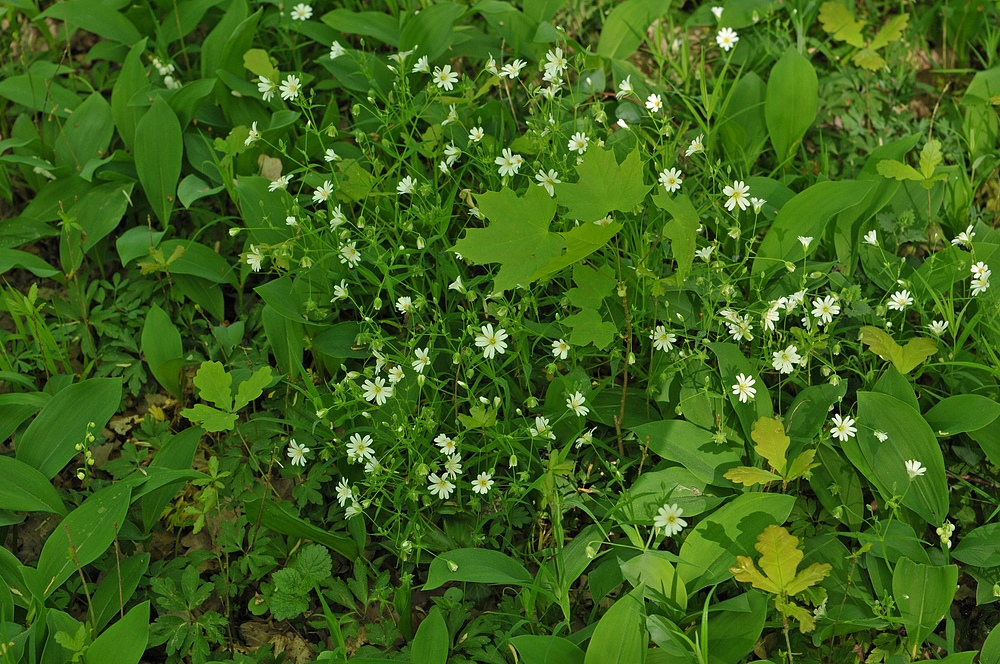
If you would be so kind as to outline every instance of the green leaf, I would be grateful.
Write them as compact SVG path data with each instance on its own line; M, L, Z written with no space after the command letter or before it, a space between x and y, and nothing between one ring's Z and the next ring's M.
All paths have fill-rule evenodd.
M787 160L804 136L816 116L818 105L818 80L814 69L810 62L793 47L789 47L785 53L773 67L767 86L765 104L765 117L769 135L780 163Z
M185 417L193 423L200 425L207 432L213 432L231 431L234 427L239 415L235 413L231 413L220 410L204 404L196 404L191 408L186 408L181 411L181 415Z
M823 25L823 29L837 40L844 41L851 45L859 48L865 45L861 31L865 24L863 21L857 21L846 7L839 2L829 1L822 4L818 17Z
M674 565L669 561L665 552L649 550L622 563L621 568L623 576L635 588L643 587L648 598L654 601L665 601L682 611L686 609L688 596L683 582L677 574Z
M573 270L573 279L575 287L566 292L566 297L572 305L584 309L598 309L602 306L604 299L615 289L615 281L607 275L600 272L595 268L581 264L575 264Z
M886 178L890 178L901 181L906 180L922 181L924 177L921 173L912 167L899 161L889 159L885 159L878 162L876 167L879 174Z
M930 179L932 176L936 167L943 162L943 158L940 141L934 140L930 140L925 145L920 154L920 169L924 179Z
M145 52L146 39L142 39L132 47L120 70L111 93L111 110L117 130L127 148L134 150L136 128L140 117L146 112L145 108L137 106L131 106L130 102L139 91L147 89L149 85L142 59Z
M951 554L952 558L972 566L987 568L1000 567L1000 523L991 523L976 528L964 535L958 545Z
M117 562L108 572L93 595L92 605L96 630L102 630L116 616L122 612L134 593L140 581L148 569L150 558L150 553L138 553Z
M862 326L861 331L861 341L870 347L873 352L884 360L891 361L896 369L902 374L907 374L937 352L937 341L933 339L924 337L916 337L910 340L905 347L896 344L890 335L880 329L870 326Z
M205 431L199 427L192 427L181 431L164 442L156 452L148 468L150 473L165 470L186 470L191 468L198 445ZM168 485L142 496L140 502L144 532L148 533L162 514L164 509L178 492L178 487Z
M90 429L95 435L99 434L117 410L121 400L122 384L119 378L92 378L62 389L48 401L19 440L16 450L16 458L39 471L45 478L53 478L77 454L76 445L83 442L90 422L95 425Z
M629 212L641 203L652 187L643 183L644 162L638 150L631 152L619 165L613 152L593 145L583 157L583 162L577 167L578 181L574 183L562 183L554 185L558 203L567 208L566 215L584 224L600 220L613 210Z
M182 344L180 334L166 313L154 302L149 309L144 322L141 337L141 348L151 372L156 379L164 388L178 399L182 398L181 381L181 373L184 361Z
M81 567L87 565L103 555L112 544L118 532L124 524L130 500L131 488L128 484L120 483L108 487L90 496L55 528L45 542L39 558L37 570L47 598ZM69 558L71 550L75 552L73 559Z
M0 484L0 509L12 511L48 512L65 516L67 512L65 505L56 490L45 476L33 467L16 459L6 456L0 456L0 477L5 478Z
M324 545L349 559L355 559L358 555L357 545L351 538L333 533L326 529L319 528L291 514L275 503L268 499L263 500L257 496L245 501L246 510L249 520L273 531L283 534L303 539L308 539Z
M447 625L439 607L434 606L418 628L411 647L410 661L414 663L429 664L446 664L451 644L451 640Z
M104 631L91 645L87 652L87 660L104 664L139 664L148 642L150 622L150 602L147 600L131 609L124 617Z
M809 449L804 451L793 460L785 477L785 482L790 482L806 475L813 469L821 465L813 462L816 454L816 449Z
M855 65L872 71L877 71L887 66L884 58L876 52L868 48L863 48L853 55L852 61Z
M873 50L882 48L890 43L897 41L902 38L902 33L908 23L909 14L905 13L894 16L877 34L869 47Z
M532 581L531 575L521 563L501 552L487 549L464 548L445 552L439 555L431 562L426 583L423 589L428 592L452 581L521 586L529 585Z
M739 464L742 455L732 447L715 443L711 432L684 420L675 419L652 422L631 428L641 444L648 444L650 450L665 459L682 465L703 483L727 486L722 475L729 469L733 468Z
M520 198L510 189L505 188L499 192L488 192L478 197L479 210L492 222L486 229L468 229L465 238L459 240L452 249L474 264L501 263L501 268L494 281L494 292L508 291L518 285L527 286L537 273L562 254L565 243L558 235L548 230L556 208L555 203L541 187L529 187L524 197Z
M1000 405L994 400L984 396L975 394L962 394L944 398L924 414L925 419L933 430L940 436L947 436L979 430L993 423L1000 415Z
M916 563L905 557L899 559L892 576L892 590L903 624L906 629L909 652L914 660L923 641L937 626L951 605L957 588L958 567L954 565L938 566Z
M654 204L671 215L672 219L664 225L663 235L671 241L671 248L674 258L677 263L676 282L678 286L683 285L685 279L690 272L695 254L697 231L700 225L700 219L698 213L687 196L682 194L673 197L663 191L653 196Z
M679 553L682 563L678 564L677 570L690 595L705 587L719 583L731 577L729 567L738 555L751 555L757 535L769 525L785 523L797 498L791 495L758 492L741 494L700 521L694 527L684 540Z
M41 258L28 252L12 249L0 248L0 274L5 273L14 268L22 268L30 272L36 276L44 278L51 277L61 274L61 270L54 267Z
M598 56L615 60L625 60L634 53L645 38L650 24L669 10L670 0L627 0L616 5L605 21L600 32L597 50Z
M273 65L267 52L262 49L250 49L245 52L243 56L244 67L258 77L266 78L272 81L276 81L280 80L280 72Z
M303 547L296 557L293 567L314 584L330 577L332 566L331 556L325 547L317 544L311 544Z
M168 225L175 200L175 193L180 175L183 150L183 140L180 124L174 112L162 97L157 97L136 127L134 154L136 170L144 191L156 215L164 225Z
M740 466L729 470L725 472L724 477L731 482L740 484L744 486L752 486L758 484L766 484L773 481L781 481L782 477L761 468L754 467Z
M563 637L547 635L547 636L523 634L510 639L510 642L514 647L524 664L584 664L585 653L571 641Z
M532 281L552 275L562 269L583 259L607 244L624 226L619 222L614 222L605 225L585 224L577 226L566 232L555 233L563 238L566 248L565 253L553 259L531 277Z
M233 411L232 382L232 375L226 371L221 363L214 361L202 362L193 380L194 384L198 389L200 398L215 405L219 408L226 411Z
M645 626L646 616L642 585L628 594L619 598L598 622L591 637L585 657L585 664L642 664L645 660L648 641L648 633Z
M425 7L417 15L409 15L400 32L398 50L415 50L414 58L424 55L432 62L438 59L452 45L455 33L454 27L456 22L462 15L466 8L455 3L443 2Z
M595 347L602 349L608 346L612 341L616 332L616 328L613 323L603 321L601 315L594 309L584 309L580 312L563 318L562 323L571 329L569 344L580 347L593 343Z
M763 417L757 420L750 437L756 442L755 451L762 457L766 459L779 475L784 476L787 468L787 461L786 456L791 440L785 433L783 424L775 418Z
M239 411L253 401L260 397L266 387L271 383L272 377L271 367L265 365L252 374L250 378L239 384L232 410Z
M73 172L81 172L85 164L92 159L100 159L106 155L114 130L111 107L100 92L94 92L75 109L73 113L63 125L63 131L57 136L54 146L56 166L68 166Z
M348 9L340 8L331 11L320 17L321 21L339 32L355 35L372 37L390 46L399 47L399 26L395 17L380 11L353 12Z

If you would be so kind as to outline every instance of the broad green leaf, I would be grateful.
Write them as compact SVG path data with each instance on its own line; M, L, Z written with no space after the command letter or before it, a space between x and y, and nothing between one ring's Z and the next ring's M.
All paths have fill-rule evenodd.
M962 394L944 398L924 414L925 419L933 430L940 436L947 436L979 430L993 423L1000 415L1000 404L985 396L974 394Z
M686 195L672 196L663 191L653 196L653 204L669 213L672 218L664 225L663 233L671 242L671 248L674 258L677 263L676 278L678 287L683 285L685 278L690 272L695 253L697 230L700 225L700 219L698 213Z
M698 522L684 540L679 553L682 562L678 564L677 570L690 595L705 587L719 583L731 577L729 568L738 555L750 556L753 550L757 535L769 525L785 523L796 500L795 496L773 493L746 493L740 495Z
M980 664L1000 664L1000 624L992 628L989 635L983 644L980 654Z
M106 155L114 130L111 107L100 92L94 92L82 103L74 111L64 124L62 130L55 140L54 149L56 166L68 166L74 172L81 172L85 164L92 159L100 159Z
M864 46L864 40L860 32L866 23L862 21L855 20L850 11L841 2L829 1L820 6L819 19L822 23L824 30L838 40L846 42L851 45L859 48Z
M154 302L148 310L141 334L141 343L142 351L153 375L160 384L178 399L182 398L181 387L181 373L183 366L183 349L180 334L166 313Z
M61 270L54 267L41 258L28 252L12 249L0 248L0 274L5 273L14 268L22 268L30 272L36 276L44 278L51 277L61 274Z
M449 2L443 2L425 7L417 15L409 15L402 27L399 38L399 50L415 50L413 57L425 55L433 62L446 52L452 44L455 34L454 25L466 10L464 6Z
M449 551L440 554L431 562L424 590L428 591L439 587L448 582L453 581L522 586L532 583L531 575L520 562L501 552L487 549L466 548Z
M390 46L398 47L399 41L399 27L396 17L380 11L372 11L354 12L344 8L337 8L321 16L320 20L331 27L340 32L361 36L370 36Z
M180 471L190 469L199 443L205 431L199 427L192 427L181 431L167 440L156 452L148 467L149 472L168 470ZM144 531L148 533L162 514L165 507L177 495L178 489L177 484L173 486L168 485L142 496L139 501L141 508Z
M510 642L514 647L524 664L584 664L585 653L576 645L564 637L533 635L524 634L511 638Z
M253 401L260 397L266 386L270 384L272 377L271 368L265 365L252 374L250 378L239 384L233 407L233 411L239 411Z
M175 200L175 194L180 174L183 149L183 139L179 121L167 102L158 96L136 126L134 154L136 169L142 187L156 215L164 225L169 224Z
M902 38L902 33L908 23L909 14L903 13L893 17L886 25L882 27L873 40L870 46L871 50L877 50L889 44Z
M724 473L724 477L732 482L740 484L744 486L752 486L758 484L766 484L773 481L781 481L782 477L764 469L755 467L740 466L729 470Z
M783 424L775 418L761 417L755 424L751 437L756 442L755 449L756 453L766 459L779 475L784 476L786 472L787 464L786 456L791 440L785 433Z
M204 404L196 404L191 408L186 408L181 411L181 415L185 417L193 423L202 427L205 431L213 433L232 430L239 416L237 413L232 413L220 410Z
M573 270L573 279L575 287L566 292L566 297L572 305L584 309L592 309L596 310L600 308L604 300L614 289L616 285L614 279L590 266L579 264L575 264Z
M769 135L780 163L789 158L802 139L815 118L818 106L818 80L813 65L792 46L785 53L773 67L767 86L765 104L765 117Z
M209 402L221 409L228 411L233 411L232 382L232 375L226 371L221 363L214 361L202 362L193 380L199 391L199 395L202 400Z
M917 410L899 399L881 393L860 391L858 395L858 421L864 425L859 426L856 441L871 473L866 475L886 500L905 494L901 504L911 509L933 526L939 526L948 514L949 497L943 454L934 433ZM911 480L905 469L905 462L912 459L919 461L926 469L926 473ZM883 443L875 435L876 430L888 437Z
M878 162L876 167L879 174L884 177L902 181L907 180L921 181L925 178L921 173L912 167L899 161L886 159Z
M652 22L666 13L670 5L670 0L627 0L616 5L605 20L600 32L597 50L598 55L605 58L621 60L626 59L636 51L646 36L647 30Z
M717 357L723 387L729 402L739 418L745 436L750 437L754 425L760 417L768 417L773 415L773 408L769 391L757 372L755 365L750 362L736 344L725 342L713 342L706 345ZM738 396L734 395L731 387L740 373L749 376L755 380L755 398L745 403L739 401Z
M585 657L584 664L644 664L648 641L648 633L645 626L646 616L642 586L619 598L598 622L591 637Z
M439 607L435 606L421 623L414 637L411 649L410 661L414 663L439 664L446 664L451 644L451 640L446 622Z
M922 643L929 634L933 632L951 605L957 589L958 567L954 565L938 566L916 563L905 557L899 559L892 576L892 590L903 624L906 628L908 649L914 660Z
M128 46L132 46L141 39L141 35L135 25L127 18L125 13L104 3L96 3L85 0L65 0L51 6L37 18L50 17L67 23L70 34L77 29L82 29Z
M969 532L964 534L958 545L953 551L951 555L954 559L969 565L986 568L1000 567L1000 523L991 523L976 528Z
M645 587L647 598L656 601L660 601L664 598L682 611L686 609L688 596L683 582L677 574L674 566L668 559L664 552L649 550L622 563L621 568L624 576L634 588Z
M118 409L121 400L122 388L121 378L93 378L69 386L59 391L45 405L19 440L16 450L16 458L39 471L45 478L53 478L78 453L74 446L84 441L89 424L93 423L92 432L97 436Z
M883 57L873 50L869 48L862 48L852 58L852 62L857 66L873 71L877 71L885 67L886 63Z
M574 183L563 183L554 185L558 204L567 208L566 215L583 223L590 223L601 219L614 210L625 212L631 211L643 201L651 186L643 184L643 160L638 150L631 152L619 165L613 152L593 145L583 157L583 162L577 167L578 181ZM539 191L540 187L530 187Z
M55 528L46 540L39 558L37 570L47 598L81 567L89 564L101 556L112 544L118 532L125 523L125 518L130 501L131 487L124 482L110 486L90 496Z
M354 540L344 535L334 533L327 529L319 528L288 512L279 505L269 499L262 500L258 497L246 499L245 506L249 520L275 532L303 539L307 539L324 545L351 560L357 558L358 550Z
M35 468L12 457L0 456L0 477L5 478L0 484L0 509L12 511L40 512L48 512L65 516L68 512L58 493L47 478Z
M556 208L555 203L541 187L529 187L524 197L520 198L511 190L506 188L498 192L488 192L479 196L477 200L480 210L491 223L486 229L468 229L465 238L459 240L452 249L474 264L500 263L501 267L494 281L494 292L500 292L512 289L518 285L526 286L536 274L561 255L565 244L560 236L548 230Z
M123 618L109 627L92 643L87 651L88 660L105 664L139 664L148 643L150 623L150 602L147 600L131 609Z
M140 581L148 569L150 558L150 553L137 553L118 562L110 569L93 594L92 605L95 624L97 630L102 630L112 619L123 611L133 595Z
M907 374L937 352L937 342L933 339L925 337L916 337L910 340L906 346L901 346L895 342L889 334L877 328L870 326L862 326L861 331L861 341L869 346L872 351L884 360L891 361L896 369L902 374Z
M738 465L741 458L740 452L728 445L716 443L711 432L684 420L675 419L652 422L631 428L640 443L647 446L656 454L665 459L681 464L703 483L726 486L723 476L726 471Z
M602 349L608 346L612 341L616 332L616 328L614 324L603 320L596 309L584 309L580 312L563 318L562 323L571 329L569 344L581 347L593 343L597 348Z
M721 491L717 491L686 468L678 465L661 470L656 470L643 472L619 499L616 509L620 509L626 519L651 525L658 508L666 502L678 505L686 518L704 513L713 509L724 500Z

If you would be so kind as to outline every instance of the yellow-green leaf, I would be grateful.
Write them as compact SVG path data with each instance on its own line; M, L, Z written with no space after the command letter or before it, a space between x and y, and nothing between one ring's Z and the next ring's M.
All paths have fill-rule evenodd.
M804 451L793 460L790 465L784 481L789 482L803 476L807 475L811 469L818 467L820 464L813 462L816 452L815 448Z
M800 572L785 587L786 593L790 596L794 596L815 585L828 576L833 567L827 563L815 563Z
M892 18L878 33L872 42L870 48L876 50L902 38L902 33L908 23L909 14L903 13Z
M815 620L811 612L807 609L793 602L780 598L775 598L775 604L776 608L783 616L798 620L800 632L804 634L815 630Z
M855 65L865 68L872 71L878 71L887 65L883 57L870 48L864 48L855 53L852 59Z
M761 417L756 423L750 437L756 442L755 450L760 456L766 459L779 475L784 476L787 465L786 455L791 439L785 435L784 428L781 422L773 418Z
M274 82L278 81L280 77L280 73L271 62L267 51L260 49L250 49L244 53L243 59L245 68L259 77L266 78Z
M937 351L937 342L931 338L917 337L910 340L905 347L898 344L885 332L872 326L863 326L861 330L861 341L870 347L872 351L884 359L892 362L896 369L901 373L905 374L911 371Z
M924 179L922 174L914 168L899 161L886 159L878 162L876 166L878 173L884 177L901 181L904 180L911 180L920 181Z
M203 362L193 380L194 384L199 390L201 399L208 402L225 411L232 411L233 396L231 391L232 375L226 372L222 364L215 361Z
M865 45L861 32L865 22L856 20L848 9L838 2L830 1L823 4L820 9L819 18L823 25L823 29L832 35L835 39L846 42L851 45L859 48Z
M943 162L943 158L940 141L935 140L929 140L920 153L920 170L924 179L928 179L932 177L935 167Z
M756 568L752 559L744 556L737 556L737 566L730 568L730 571L738 581L751 583L753 587L775 595L780 594L780 588L771 580L766 577Z
M745 486L752 486L758 484L766 484L773 481L781 481L782 477L761 468L743 466L730 469L724 473L724 477L732 482L741 484Z
M797 567L804 555L802 551L798 549L799 540L781 526L771 525L766 528L758 538L755 548L762 554L759 563L761 570L772 580L782 593L786 593L788 584L794 579Z

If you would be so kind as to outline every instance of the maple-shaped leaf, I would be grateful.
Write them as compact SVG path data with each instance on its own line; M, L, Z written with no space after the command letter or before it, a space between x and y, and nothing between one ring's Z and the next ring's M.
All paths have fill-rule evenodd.
M897 370L904 374L908 373L937 351L937 341L924 337L917 337L909 341L906 346L901 346L895 342L889 334L877 328L870 326L862 326L861 331L861 341L870 347L873 352L885 360L891 361Z
M519 199L513 190L506 188L498 192L487 192L477 197L478 209L491 223L486 229L467 229L466 236L458 241L452 249L475 264L500 263L501 267L495 278L493 291L500 292L529 284L537 272L563 253L565 242L560 235L548 230L556 209L555 203L541 187L529 187L524 197Z
M671 241L671 249L677 264L676 276L678 286L682 285L691 268L695 254L697 231L700 224L700 219L698 213L686 195L679 195L672 197L663 190L653 197L654 204L669 213L673 218L664 225L663 235Z
M762 417L757 420L751 433L751 438L756 442L755 449L760 456L766 459L779 475L784 476L787 465L786 455L791 440L785 433L783 424L774 418Z
M581 312L563 318L562 322L572 330L569 341L572 346L583 346L593 343L597 348L602 349L608 346L613 339L617 329L613 323L603 321L601 315L594 309L585 308Z
M567 216L583 223L590 223L599 220L613 210L629 212L643 201L652 186L644 184L643 177L644 163L637 149L630 153L620 165L617 161L613 151L592 147L584 156L581 164L577 167L578 181L574 183L563 183L554 185L558 203L567 208Z
M825 3L820 7L819 18L825 31L832 34L835 39L846 42L851 45L859 48L864 46L864 40L861 34L865 22L856 20L847 8L838 2L830 1Z
M565 241L566 249L565 253L555 258L532 276L532 281L554 274L560 270L585 258L595 251L604 246L624 226L619 222L598 225L590 223L577 226L568 231L556 233Z

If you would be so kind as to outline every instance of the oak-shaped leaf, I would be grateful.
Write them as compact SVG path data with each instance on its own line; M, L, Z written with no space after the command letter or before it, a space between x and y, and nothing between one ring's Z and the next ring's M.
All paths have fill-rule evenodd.
M938 347L935 340L924 337L916 337L912 339L904 346L897 344L888 333L871 326L862 326L860 340L865 344L877 355L883 359L891 362L900 373L907 374L935 353Z

